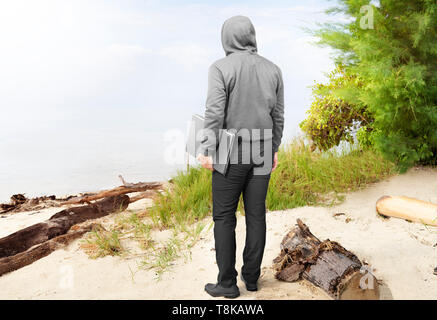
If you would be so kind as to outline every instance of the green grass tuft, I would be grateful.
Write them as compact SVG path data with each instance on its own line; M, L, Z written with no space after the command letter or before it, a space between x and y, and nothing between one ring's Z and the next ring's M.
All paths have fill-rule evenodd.
M82 242L81 247L83 248L90 258L94 259L108 255L113 256L120 256L124 250L120 242L119 236L119 232L115 231L116 230L108 231L103 229L98 230L94 230L88 234L88 238L87 238Z
M212 210L211 199L211 194L212 190L211 183L211 172L207 170L195 167L190 167L188 172L179 171L177 175L173 178L173 182L169 190L166 190L163 194L159 194L154 200L154 204L149 210L150 217L155 224L165 228L176 225L191 224L204 218Z

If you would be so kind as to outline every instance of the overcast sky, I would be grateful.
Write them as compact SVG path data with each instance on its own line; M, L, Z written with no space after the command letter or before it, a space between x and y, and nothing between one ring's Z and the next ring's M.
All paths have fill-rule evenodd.
M68 130L114 130L118 128L140 128L144 126L154 130L164 127L181 127L181 120L189 119L192 112L202 113L206 96L207 71L210 64L224 55L220 41L220 30L224 20L236 14L248 15L255 25L260 53L280 66L284 74L287 128L292 130L303 117L309 103L309 86L315 80L323 79L323 72L329 71L332 65L326 50L307 43L312 39L300 29L324 20L323 10L329 4L325 1L141 1L45 0L31 1L10 0L0 2L0 104L2 124L0 133L17 133Z

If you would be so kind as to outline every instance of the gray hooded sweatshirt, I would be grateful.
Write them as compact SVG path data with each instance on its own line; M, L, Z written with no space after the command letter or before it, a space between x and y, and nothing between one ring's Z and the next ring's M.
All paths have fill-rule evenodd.
M213 131L217 139L202 139L200 151L206 155L214 155L218 142L219 129L236 129L238 133L243 129L252 133L254 128L261 130L261 135L241 135L242 141L268 140L272 139L273 152L276 152L281 142L284 124L284 93L282 76L280 68L273 63L258 54L254 27L249 18L242 16L234 16L223 23L221 38L226 57L217 61L210 66L208 78L208 91L207 96L204 127ZM271 135L263 134L264 129L271 129Z

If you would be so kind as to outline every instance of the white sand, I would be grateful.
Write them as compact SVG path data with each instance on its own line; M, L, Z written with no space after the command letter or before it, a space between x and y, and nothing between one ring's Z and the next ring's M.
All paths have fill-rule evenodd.
M330 299L325 293L305 282L287 283L275 280L271 269L272 261L279 252L279 243L286 232L294 225L297 218L301 218L321 240L328 238L338 242L371 265L377 278L384 280L383 298L388 299L437 299L437 276L432 273L437 264L437 228L393 218L385 220L377 216L374 203L381 195L405 195L437 203L437 171L430 169L412 169L406 174L397 176L361 191L349 194L343 204L331 208L317 207L306 207L283 211L269 212L267 216L268 233L259 292L247 292L239 279L240 299ZM216 281L217 272L212 229L203 231L202 239L193 247L191 260L178 259L169 271L158 282L152 270L138 270L137 263L141 260L109 257L92 260L79 248L79 240L70 245L66 250L60 250L21 269L0 277L0 299L207 299L211 298L203 291L204 283ZM56 208L36 213L19 213L0 219L0 237L47 218L60 209ZM241 267L245 233L244 217L239 216L237 230L237 271ZM145 202L134 203L130 209L141 207ZM346 214L333 218L334 212ZM114 217L102 218L108 222ZM347 224L346 218L351 219Z

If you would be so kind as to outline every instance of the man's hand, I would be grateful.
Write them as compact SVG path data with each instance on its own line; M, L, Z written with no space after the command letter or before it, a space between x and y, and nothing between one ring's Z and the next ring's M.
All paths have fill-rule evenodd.
M275 152L274 157L273 165L272 168L272 172L276 169L278 162L278 152Z
M202 167L207 169L211 171L213 171L213 164L212 157L210 156L205 156L199 153L196 159L201 165Z

